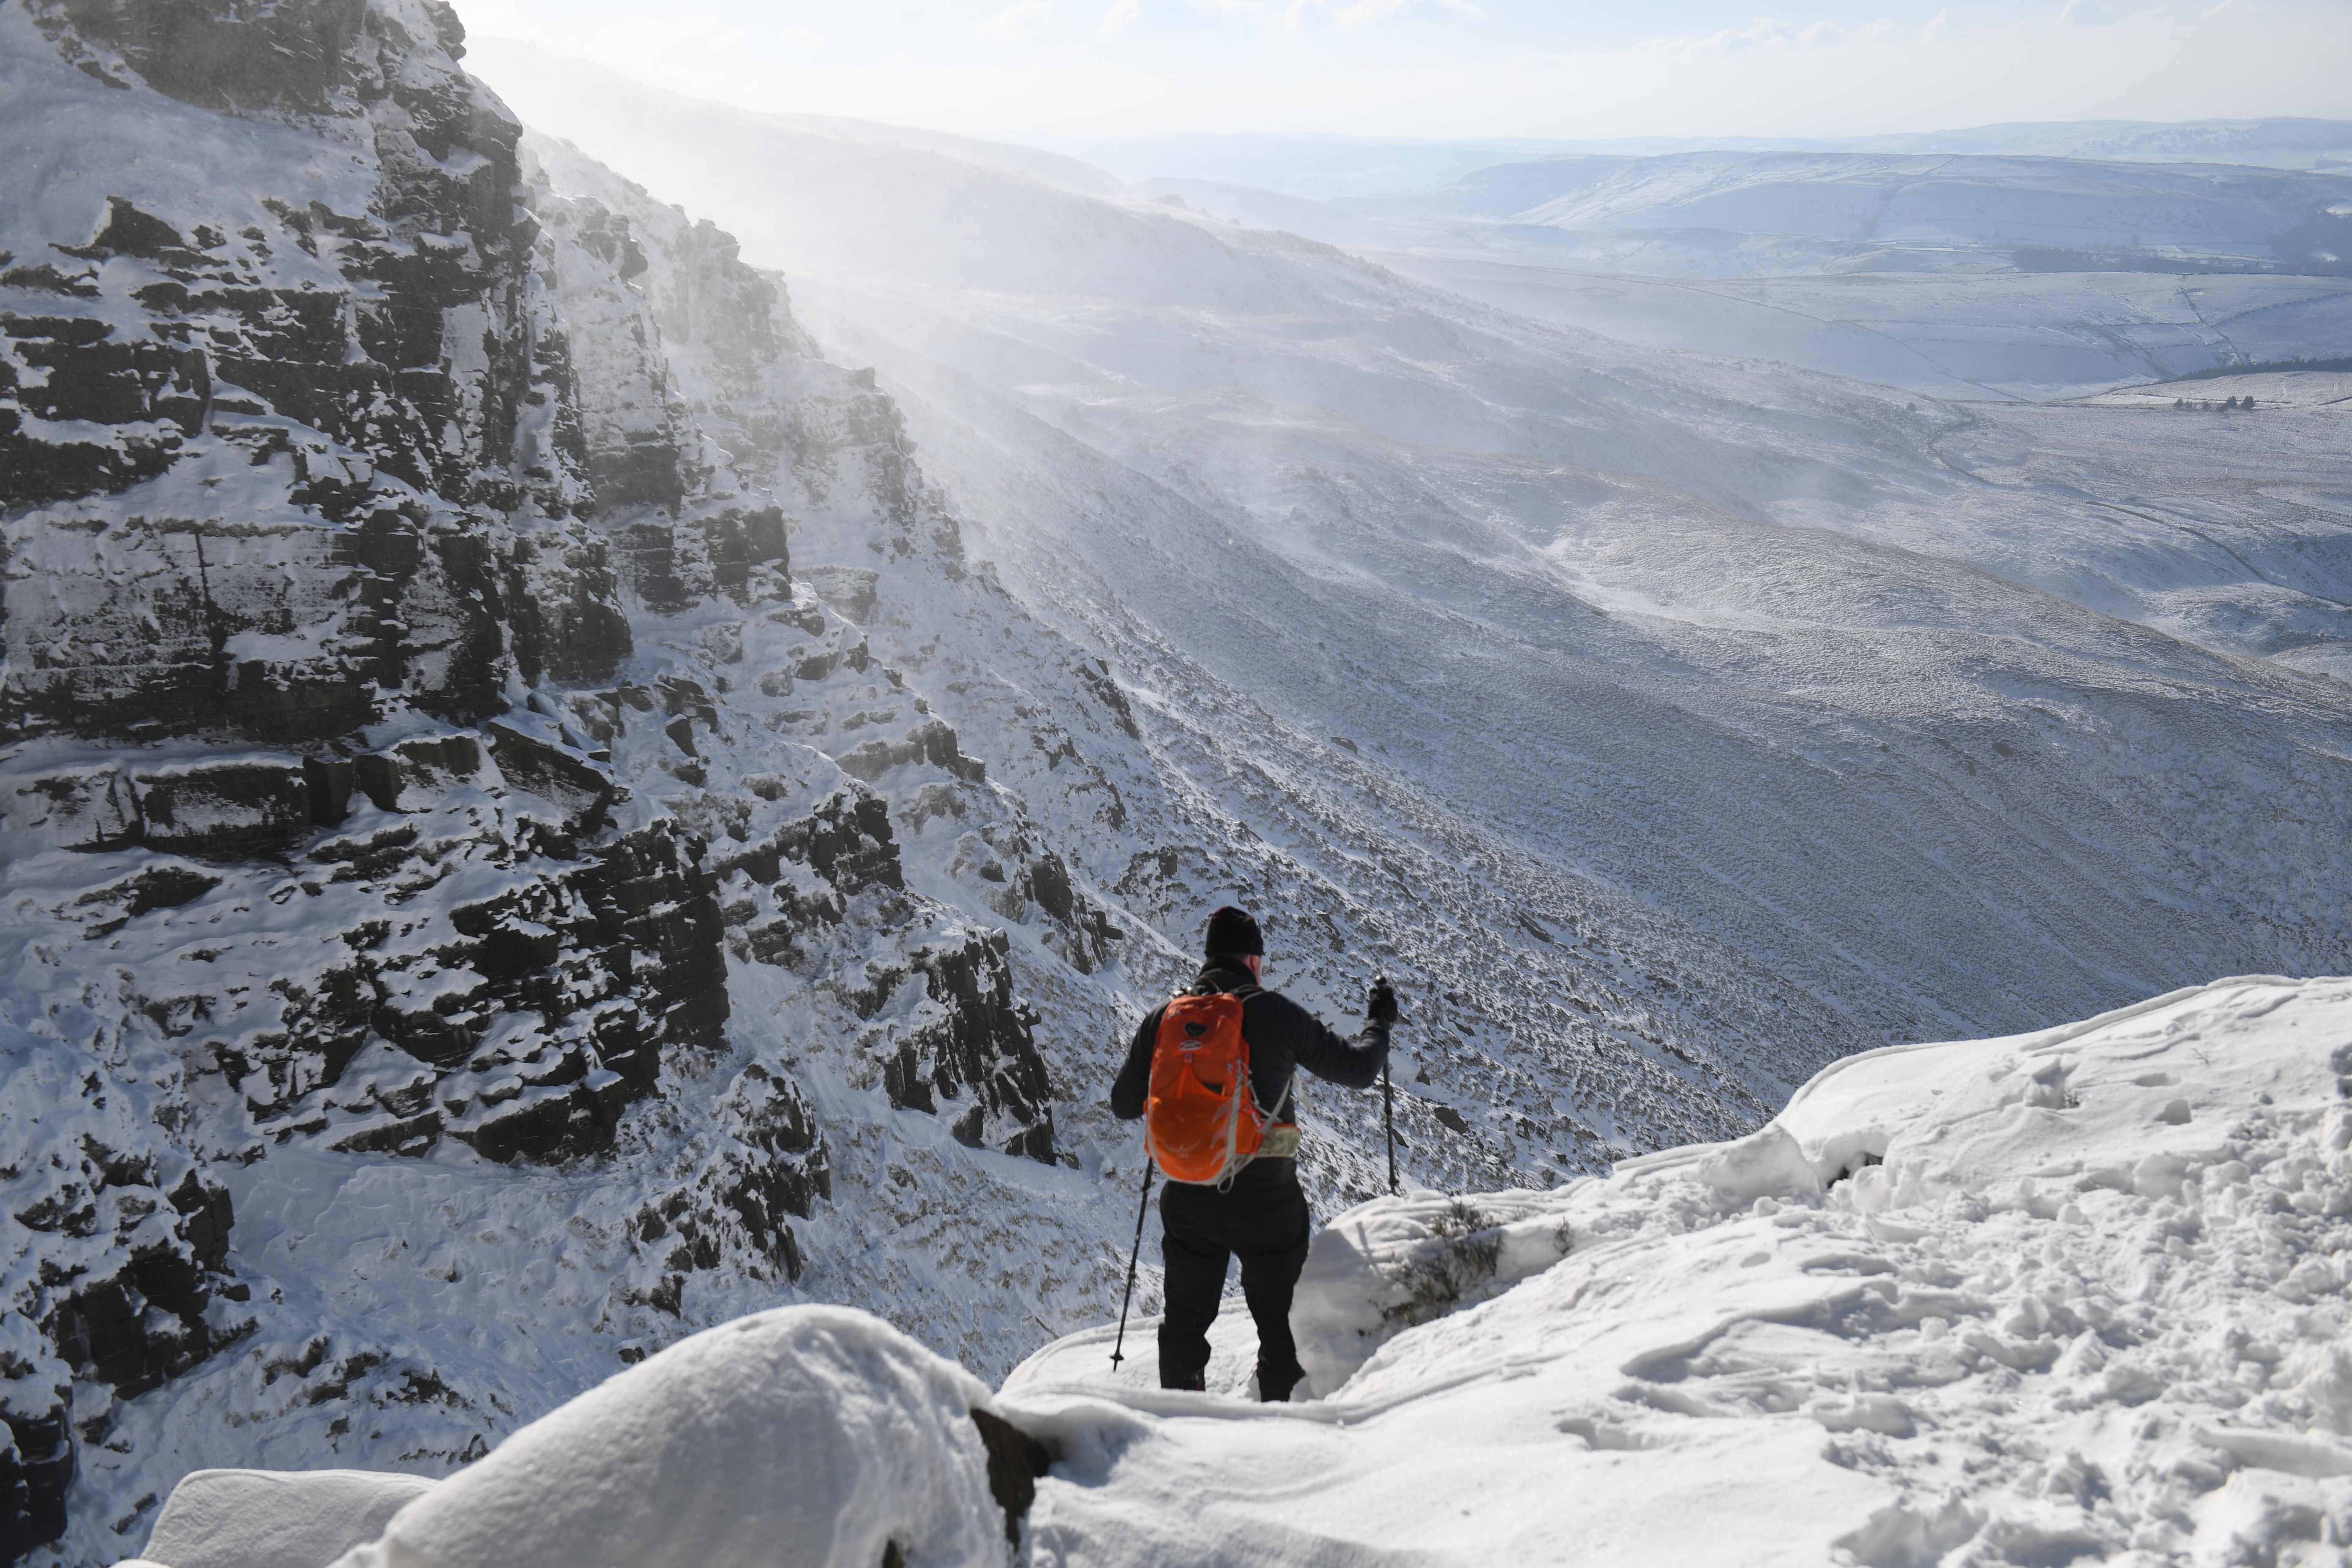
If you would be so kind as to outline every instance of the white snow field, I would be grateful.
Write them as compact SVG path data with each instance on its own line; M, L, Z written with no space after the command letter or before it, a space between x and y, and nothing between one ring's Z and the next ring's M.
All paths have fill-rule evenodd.
M1294 1317L1322 1396L1279 1407L1152 1389L1148 1353L1109 1376L1107 1327L1058 1341L1014 1372L992 1401L976 1381L856 1312L794 1308L705 1331L563 1407L407 1507L341 1568L520 1568L544 1563L874 1563L892 1541L910 1565L1002 1562L1004 1548L967 1410L988 1406L1045 1441L1056 1462L1037 1486L1016 1560L1060 1564L1494 1563L1872 1565L2186 1564L2279 1568L2341 1563L2352 1542L2352 981L2247 977L2175 993L2084 1022L2010 1038L1890 1047L1833 1064L1750 1138L1656 1153L1551 1192L1376 1199L1321 1231Z

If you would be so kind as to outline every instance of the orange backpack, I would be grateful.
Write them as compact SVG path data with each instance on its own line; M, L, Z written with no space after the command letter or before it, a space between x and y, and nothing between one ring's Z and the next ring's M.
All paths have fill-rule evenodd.
M1224 1185L1262 1149L1267 1119L1256 1104L1250 1074L1250 1051L1242 1031L1244 996L1227 993L1178 995L1166 1005L1155 1039L1145 1112L1146 1146L1160 1169L1171 1182Z

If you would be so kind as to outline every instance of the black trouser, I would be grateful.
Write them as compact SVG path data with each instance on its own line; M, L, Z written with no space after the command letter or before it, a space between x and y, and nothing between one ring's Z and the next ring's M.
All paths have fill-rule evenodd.
M1162 1191L1165 1314L1159 1333L1160 1383L1166 1388L1200 1389L1210 1357L1207 1331L1217 1315L1231 1256L1239 1256L1244 1293L1258 1331L1261 1398L1284 1399L1301 1374L1288 1320L1294 1289L1307 1257L1311 1219L1291 1161L1267 1161L1246 1169L1233 1189L1221 1193L1213 1187L1171 1183Z

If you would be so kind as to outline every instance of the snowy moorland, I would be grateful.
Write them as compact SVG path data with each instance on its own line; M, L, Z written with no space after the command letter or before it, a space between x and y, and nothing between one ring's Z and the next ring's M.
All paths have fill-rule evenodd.
M1578 156L1496 164L1430 191L1324 201L1226 181L1163 176L1138 183L1138 193L1259 227L1276 228L1354 249L1567 270L1685 279L1935 275L1954 279L2011 273L2145 272L2160 276L2307 273L2342 278L2352 238L2352 174L2339 167L2305 174L2216 164L2135 164L2070 159L1706 152L1641 157Z
M2221 273L2189 278L2149 272L1858 273L1841 277L1650 277L1648 250L1625 245L1607 258L1607 273L1499 259L1370 250L1369 256L1402 274L1517 313L1650 346L1767 360L1959 401L2050 401L2227 365L2333 357L2352 349L2352 279Z
M1699 230L1738 235L1831 237L1895 250L2007 250L2021 247L2273 260L2273 241L2352 199L2352 176L2207 164L2124 164L2074 159L1797 153L1690 153L1647 158L1570 157L1496 165L1423 195L1354 199L1346 205L1368 216L1576 231Z
M1868 1052L1825 1069L1760 1131L1735 1142L1668 1150L1550 1192L1381 1198L1339 1217L1318 1237L1294 1316L1315 1394L1276 1407L1246 1403L1246 1342L1233 1343L1208 1395L1153 1389L1148 1322L1115 1378L1107 1326L1046 1346L995 1391L863 1314L798 1308L707 1331L556 1411L376 1525L346 1492L343 1568L538 1568L595 1560L728 1568L764 1562L971 1563L1015 1561L1136 1567L1196 1562L1863 1564L2186 1563L2294 1568L2341 1562L2352 1541L2352 1376L2344 1289L2352 1258L2352 983L2253 978L2221 982L2034 1035ZM243 1508L166 1515L153 1556L173 1568L300 1510L249 1489ZM1034 1438L1039 1473L1006 1488L1003 1440L969 1418L977 1409Z

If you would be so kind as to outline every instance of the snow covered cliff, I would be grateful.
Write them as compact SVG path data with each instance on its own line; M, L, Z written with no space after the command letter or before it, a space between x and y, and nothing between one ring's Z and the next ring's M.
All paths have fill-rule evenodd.
M68 1486L121 1471L125 1505L75 1509L77 1527L136 1523L173 1463L117 1411L241 1346L230 1375L310 1392L210 1419L240 1426L323 1408L327 1447L356 1425L342 1404L423 1406L470 1427L513 1403L362 1326L251 1276L265 1235L301 1248L339 1180L397 1162L455 1161L518 1209L517 1249L544 1255L546 1226L594 1231L597 1286L577 1325L625 1358L677 1331L689 1276L717 1270L748 1291L786 1288L807 1265L795 1226L832 1188L830 1153L793 1049L838 1040L843 1083L936 1115L961 1143L1055 1161L1050 1090L1001 933L908 889L889 814L894 788L957 821L1003 794L855 626L788 575L786 504L902 557L919 547L960 573L953 525L926 506L885 399L814 356L775 294L707 224L648 230L659 282L625 220L526 182L513 119L457 66L463 33L446 5L0 5L8 122L38 133L0 202L0 551L6 574L0 676L0 942L14 976L0 1016L6 1353L0 1361L0 1556L66 1529ZM1072 961L1099 970L1116 930L1052 855L1006 843L1003 918L1047 905ZM601 1214L488 1174L503 1165L616 1157ZM483 1271L480 1225L396 1267L447 1285ZM802 1010L742 1049L735 963L776 972L756 1001ZM388 1439L407 1464L454 1464L482 1438L450 1430ZM623 1110L666 1085L678 1122L622 1131ZM815 572L847 608L875 574ZM722 442L769 459L758 482L737 473ZM558 1398L602 1373L556 1374Z
M2352 1547L2352 981L2228 980L2029 1037L1891 1048L1836 1063L1750 1138L1665 1152L1551 1192L1375 1200L1324 1230L1295 1317L1321 1397L1278 1407L1151 1388L1149 1366L1109 1374L1106 1328L1049 1345L995 1392L862 1314L795 1308L705 1332L555 1413L374 1527L346 1526L344 1568L505 1568L577 1562L583 1541L623 1561L750 1567L787 1544L794 1562L1001 1563L1006 1513L1017 1561L1149 1567L1202 1562L1953 1565L2337 1563ZM209 1521L175 1499L150 1556L172 1568L205 1568L206 1543L294 1513L250 1479L219 1478ZM1006 1425L1038 1445L1031 1475Z

